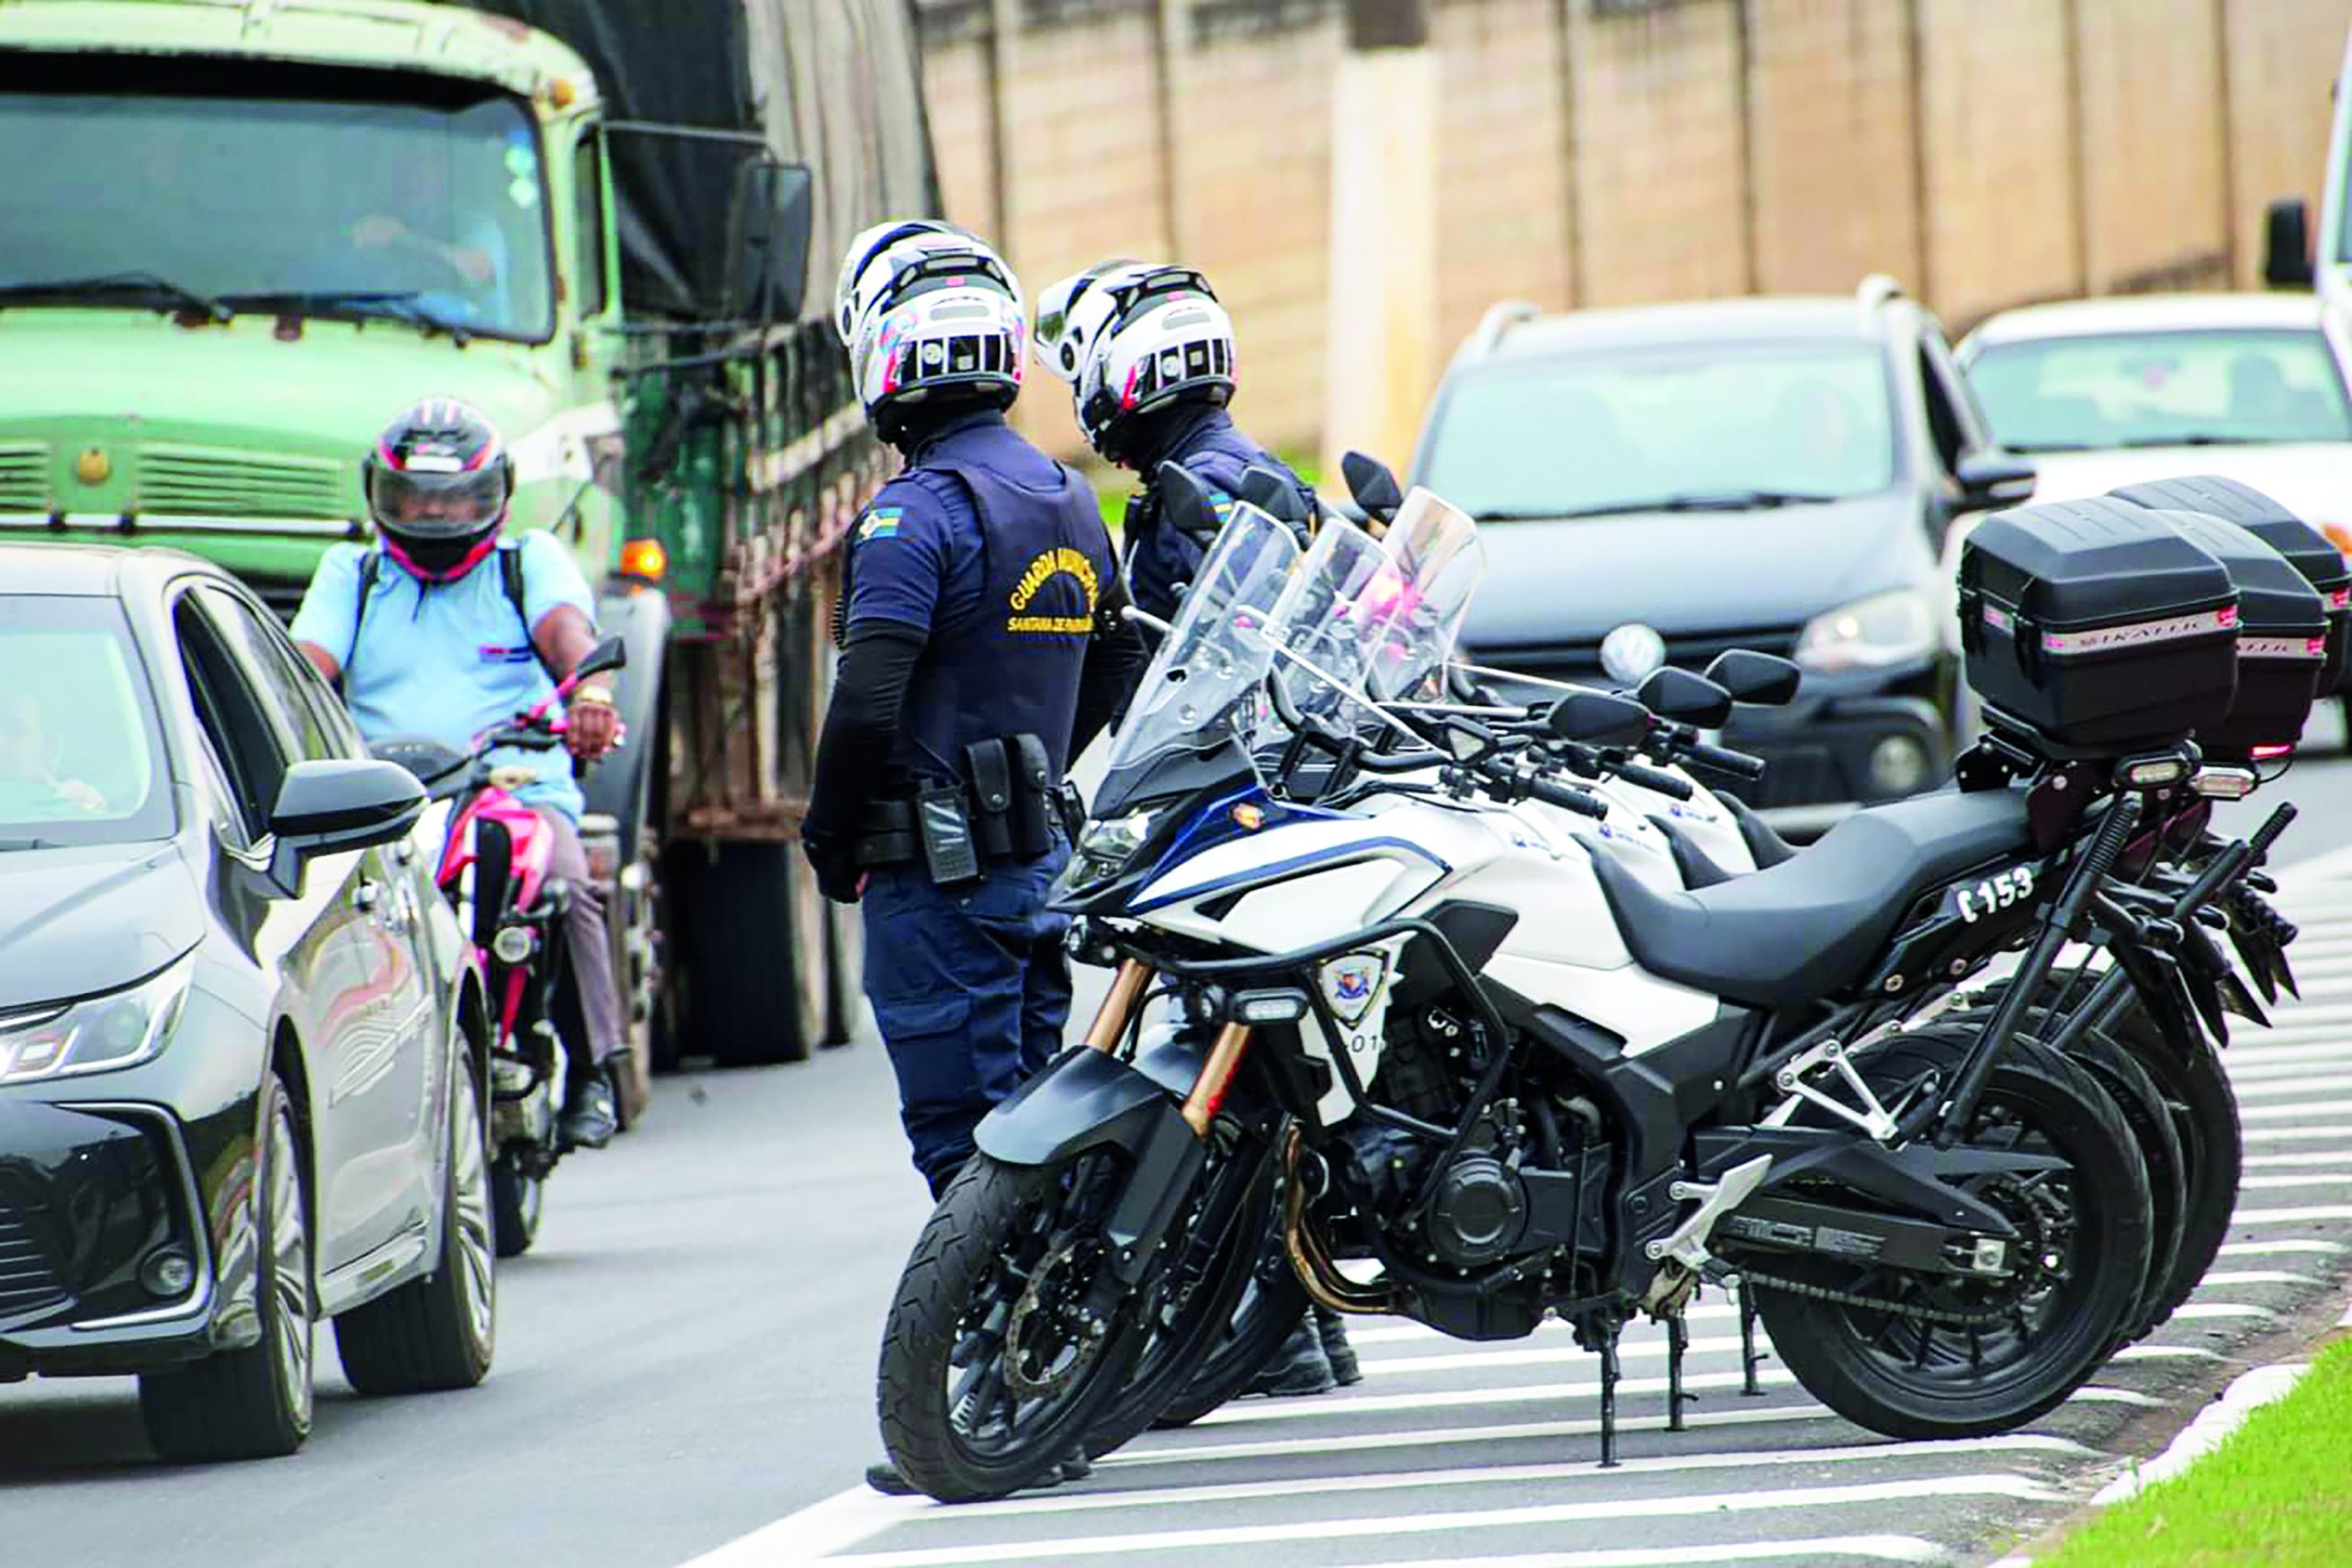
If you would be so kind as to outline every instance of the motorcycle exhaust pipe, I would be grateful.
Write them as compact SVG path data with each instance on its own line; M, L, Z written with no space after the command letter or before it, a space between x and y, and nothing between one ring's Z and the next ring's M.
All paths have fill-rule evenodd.
M1288 1257L1310 1300L1328 1310L1356 1314L1393 1314L1398 1311L1393 1287L1358 1285L1340 1273L1319 1238L1306 1224L1307 1195L1300 1167L1303 1140L1297 1126L1291 1127L1283 1149L1284 1190L1283 1237Z

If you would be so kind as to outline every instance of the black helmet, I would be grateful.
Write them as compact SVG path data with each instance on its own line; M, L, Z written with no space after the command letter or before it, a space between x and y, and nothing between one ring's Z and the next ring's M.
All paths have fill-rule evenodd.
M493 546L514 488L514 465L496 429L479 410L454 399L435 398L414 405L390 423L363 463L362 477L369 513L390 555L421 577L443 581L465 574Z

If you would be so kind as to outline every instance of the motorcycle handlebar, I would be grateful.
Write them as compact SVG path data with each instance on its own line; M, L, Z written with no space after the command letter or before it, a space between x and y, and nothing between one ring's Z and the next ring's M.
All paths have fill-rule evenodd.
M1527 780L1527 792L1532 797L1551 806L1598 819L1606 818L1610 809L1606 802L1581 787L1561 784L1539 775Z
M1692 800L1696 792L1695 786L1690 780L1632 761L1612 764L1611 771L1627 784L1682 801Z
M1678 759L1692 767L1706 770L1737 781L1751 782L1763 776L1767 766L1765 760L1746 753L1697 741L1677 749Z

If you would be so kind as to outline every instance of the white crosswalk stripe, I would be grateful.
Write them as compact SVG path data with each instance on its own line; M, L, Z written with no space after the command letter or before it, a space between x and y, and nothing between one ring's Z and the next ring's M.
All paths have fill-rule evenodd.
M2305 992L2269 1008L2276 1030L2234 1019L2223 1065L2238 1095L2246 1143L2243 1198L2215 1268L2165 1329L2120 1352L2060 1409L2021 1432L1964 1442L1892 1442L1850 1426L1807 1396L1776 1358L1759 1369L1758 1396L1742 1396L1736 1305L1711 1291L1690 1311L1687 1431L1665 1432L1665 1335L1646 1322L1628 1327L1619 1393L1625 1462L1603 1472L1597 1461L1599 1366L1557 1322L1511 1344L1463 1343L1410 1321L1350 1319L1362 1384L1315 1399L1238 1399L1182 1430L1150 1433L1101 1461L1089 1481L961 1508L862 1495L834 1500L851 1519L823 1521L824 1560L875 1568L948 1568L948 1564L1182 1562L1200 1552L1307 1568L1630 1568L1651 1564L1943 1562L1981 1543L1945 1535L1952 1519L2053 1519L2080 1491L2067 1477L2120 1467L2082 1441L2104 1439L2128 1413L2170 1407L2184 1379L2212 1380L2231 1357L2212 1345L2286 1318L2346 1271L2352 1235L2352 867L2323 884L2290 888L2278 901L2304 934L2290 953ZM753 1568L796 1561L786 1520L700 1560L702 1568Z

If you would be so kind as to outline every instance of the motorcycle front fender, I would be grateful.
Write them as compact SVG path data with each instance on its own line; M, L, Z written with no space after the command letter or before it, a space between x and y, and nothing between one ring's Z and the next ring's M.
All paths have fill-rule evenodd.
M1004 1165L1052 1167L1100 1147L1117 1147L1126 1156L1128 1177L1104 1228L1115 1249L1114 1271L1130 1283L1138 1277L1203 1168L1205 1147L1182 1117L1177 1092L1108 1053L1076 1045L991 1111L974 1132L978 1149Z

